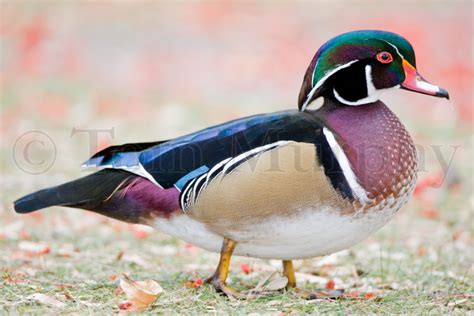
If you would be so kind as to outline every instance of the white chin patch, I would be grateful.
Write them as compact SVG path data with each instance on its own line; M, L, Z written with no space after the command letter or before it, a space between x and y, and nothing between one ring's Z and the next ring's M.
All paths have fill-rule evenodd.
M380 99L380 92L399 87L397 86L385 89L376 89L373 83L372 78L372 69L370 65L366 65L365 69L365 73L367 90L367 97L354 101L350 101L346 100L337 92L335 88L333 89L333 93L336 99L340 102L346 105L352 106L356 106L375 102Z

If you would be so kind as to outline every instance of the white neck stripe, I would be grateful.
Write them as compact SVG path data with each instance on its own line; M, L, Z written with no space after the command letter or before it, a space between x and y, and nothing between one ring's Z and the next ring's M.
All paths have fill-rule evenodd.
M354 101L350 101L346 100L340 96L334 88L333 91L335 98L340 102L347 105L354 106L365 104L369 103L376 102L379 98L377 91L377 90L373 84L372 77L372 73L371 75L372 70L370 65L366 65L365 70L365 75L367 91L367 97Z
M309 104L311 99L318 88L330 77L335 73L340 70L348 67L352 64L358 61L359 60L353 60L345 64L338 66L332 70L327 72L314 86L308 94L305 102L302 107L301 111L305 110ZM313 82L314 76L316 69L317 63L314 69L312 78L312 82Z
M352 169L349 161L345 153L336 140L333 134L324 126L323 132L330 146L332 151L336 158L343 172L344 176L348 183L354 195L362 202L366 203L370 201L365 190L359 183L357 178Z

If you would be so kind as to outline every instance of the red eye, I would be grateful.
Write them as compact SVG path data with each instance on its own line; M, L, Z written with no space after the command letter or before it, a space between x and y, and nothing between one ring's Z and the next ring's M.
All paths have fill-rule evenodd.
M382 63L387 64L393 61L393 59L392 55L388 52L381 52L376 55L377 60Z

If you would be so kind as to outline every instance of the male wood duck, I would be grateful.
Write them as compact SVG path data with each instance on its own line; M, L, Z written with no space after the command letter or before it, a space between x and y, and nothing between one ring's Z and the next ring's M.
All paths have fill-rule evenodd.
M450 98L445 90L426 81L417 73L414 51L410 43L399 35L385 31L365 30L346 33L329 40L317 51L305 74L298 100L299 111L285 111L242 118L167 141L113 146L99 152L85 162L84 167L97 167L100 171L74 181L27 195L15 202L15 210L20 213L27 213L50 206L57 205L84 209L127 222L145 224L207 250L222 253L217 269L209 281L216 289L233 298L233 292L226 284L231 254L282 260L289 287L294 287L296 283L291 260L327 255L352 246L380 228L406 203L415 186L417 167L417 156L411 137L397 117L379 98L382 91L393 88L399 88L439 97ZM309 110L309 105L318 98L324 98L324 104L317 110Z

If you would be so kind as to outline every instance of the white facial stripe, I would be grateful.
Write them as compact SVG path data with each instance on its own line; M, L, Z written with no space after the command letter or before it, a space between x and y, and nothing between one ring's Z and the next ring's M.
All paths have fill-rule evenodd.
M351 167L350 163L346 155L343 150L337 142L333 134L324 126L323 132L330 146L332 151L336 158L351 189L354 194L360 201L365 203L369 202L366 191L364 189L359 183L356 176L353 171Z
M387 41L383 40L385 42L394 48L399 56L403 59L404 59L404 57L400 52L397 47L398 46L396 46L393 44Z
M362 99L354 101L349 101L340 96L334 88L333 91L335 98L340 102L346 105L355 106L375 102L380 99L380 95L383 91L390 90L401 86L397 85L393 87L381 89L376 89L373 84L372 75L372 69L370 65L366 65L365 70L365 74L368 96Z
M336 99L340 102L347 105L354 106L370 103L377 101L379 98L378 91L373 84L371 71L372 71L371 67L370 65L366 65L365 70L365 74L367 90L367 97L354 101L350 101L346 100L339 95L335 89L333 89L333 92Z
M368 97L375 96L376 96L377 92L377 90L374 85L373 83L372 74L372 69L370 65L366 65L365 69L365 73L367 90Z
M354 60L345 64L338 66L332 70L326 73L315 85L308 94L305 102L302 107L301 111L305 110L309 104L311 99L318 88L330 77L335 73L340 70L348 67L352 64L358 61L359 60ZM312 83L313 81L315 72L317 63L313 72Z

